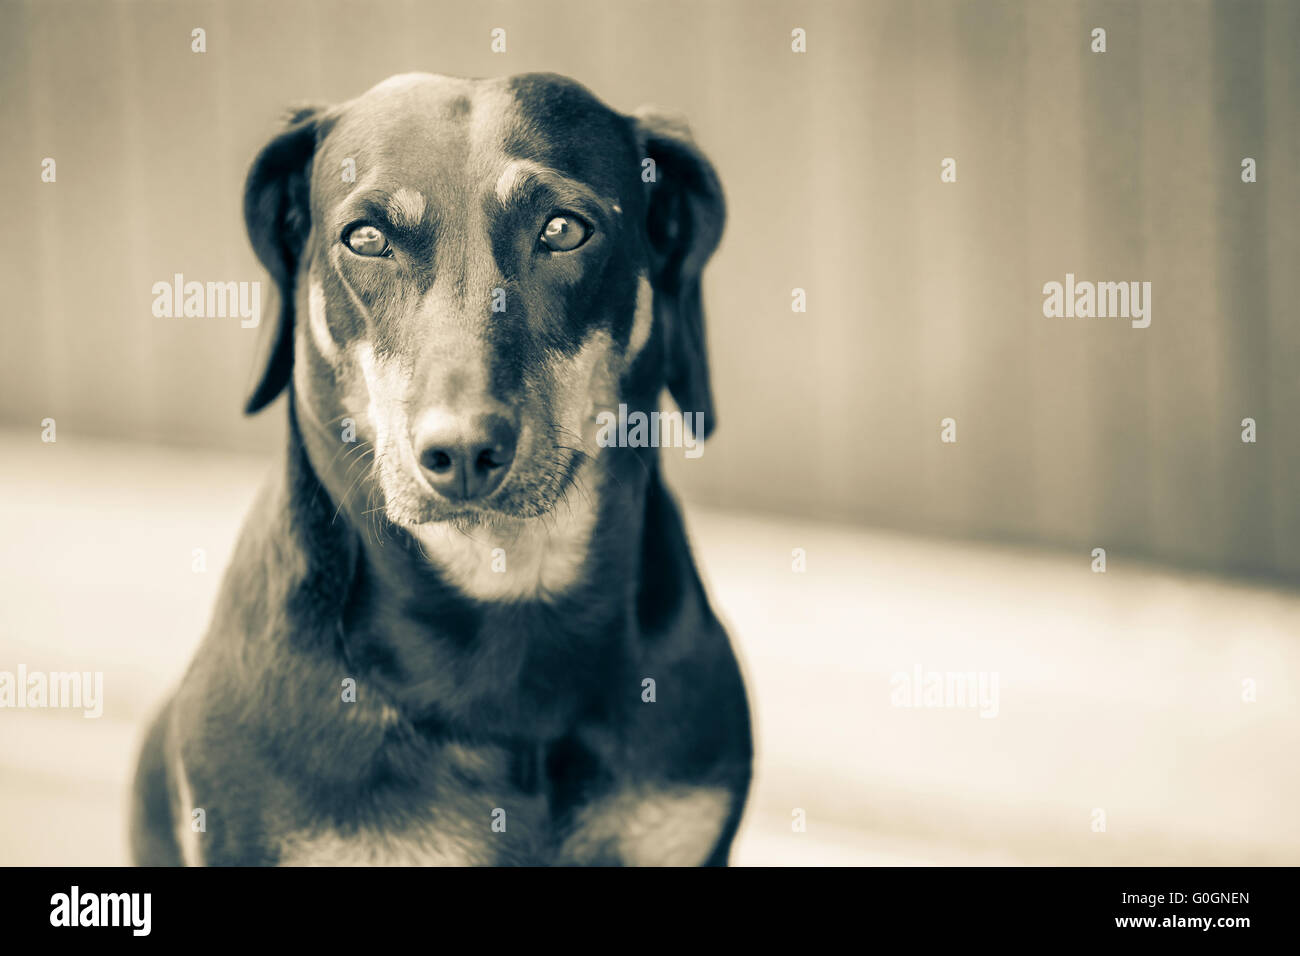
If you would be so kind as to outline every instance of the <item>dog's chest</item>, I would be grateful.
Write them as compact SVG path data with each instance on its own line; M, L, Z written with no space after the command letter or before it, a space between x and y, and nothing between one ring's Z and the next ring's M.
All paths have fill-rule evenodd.
M336 829L317 829L292 832L281 841L278 855L280 866L447 866L490 865L496 862L486 847L452 833L447 833L428 825L391 832L382 829L366 828L346 832Z
M731 811L731 794L723 788L641 785L619 789L578 809L561 830L552 822L539 798L484 800L453 815L445 809L432 810L426 818L388 827L314 828L290 832L279 841L278 858L281 866L464 866L487 865L597 865L696 866L709 859Z

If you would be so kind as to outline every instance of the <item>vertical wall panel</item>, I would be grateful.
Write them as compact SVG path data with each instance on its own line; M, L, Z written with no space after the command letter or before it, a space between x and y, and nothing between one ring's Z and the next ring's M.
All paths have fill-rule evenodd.
M1062 281L1074 263L1080 262L1087 246L1082 227L1090 196L1082 186L1089 157L1081 124L1083 67L1090 54L1086 40L1092 20L1074 5L1028 4L1027 13L1028 50L1020 73L1027 92L1025 127L1026 181L1022 201L1009 209L1026 237L1026 272L1020 284L1006 296L1006 308L1022 321L1031 351L1024 384L1030 397L1025 413L1030 424L1024 439L1034 454L1034 493L1024 504L1032 520L1033 537L1081 546L1097 540L1093 525L1096 490L1092 475L1107 446L1094 424L1095 411L1088 397L1095 384L1078 330L1065 321L1043 317L1043 284Z
M1268 384L1270 408L1275 422L1268 435L1275 569L1292 580L1300 580L1300 390L1300 300L1295 287L1300 248L1300 178L1296 173L1300 151L1300 124L1296 120L1300 102L1300 6L1288 0L1275 0L1267 4L1260 56L1264 70L1263 96L1266 107L1263 153L1264 180L1257 184L1266 197L1264 239L1255 248L1267 263L1266 364L1257 372Z
M1262 50L1265 21L1263 6L1231 4L1216 0L1212 7L1214 136L1210 155L1214 158L1213 213L1219 266L1215 294L1206 304L1213 307L1226 369L1216 404L1215 433L1224 439L1214 444L1225 449L1224 463L1232 477L1223 488L1221 557L1227 566L1248 573L1273 566L1274 549L1268 459L1276 448L1277 424L1281 418L1271 406L1268 381L1260 372L1267 367L1269 315L1267 236L1268 188L1241 182L1241 160L1248 156L1258 160L1266 140ZM1254 417L1267 434L1265 443L1253 446L1239 441L1242 418ZM1295 162L1286 174L1295 175Z
M1211 26L1208 8L1176 3L1158 3L1143 11L1145 33L1156 29L1163 42L1147 43L1140 63L1143 125L1162 134L1146 136L1143 154L1143 191L1142 224L1147 276L1155 283L1152 327L1136 333L1149 346L1151 374L1146 395L1150 471L1147 476L1149 514L1148 547L1209 562L1222 551L1225 473L1238 431L1224 428L1225 321L1211 291L1217 286L1216 223L1213 204L1216 178L1225 174L1218 160L1213 112Z

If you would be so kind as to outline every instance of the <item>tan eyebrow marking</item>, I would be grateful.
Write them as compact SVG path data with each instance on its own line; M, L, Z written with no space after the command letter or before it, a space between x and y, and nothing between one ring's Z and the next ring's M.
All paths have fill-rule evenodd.
M590 204L607 209L615 204L612 197L600 195L589 185L553 169L530 160L513 160L506 165L496 183L495 196L502 206L509 206L525 200L530 189L536 186L548 187L561 203Z
M395 226L411 229L421 226L427 205L426 197L421 193L408 187L403 187L395 192L388 201L387 206L389 217Z
M524 188L529 179L545 174L551 171L537 163L526 160L517 160L510 163L505 167L496 184L495 193L498 200L504 205L508 204L512 197Z

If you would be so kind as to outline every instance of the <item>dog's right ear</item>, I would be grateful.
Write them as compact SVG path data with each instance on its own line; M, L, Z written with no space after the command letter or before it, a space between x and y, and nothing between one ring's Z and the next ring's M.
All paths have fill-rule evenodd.
M293 361L294 294L297 270L311 226L310 185L312 158L329 122L325 108L303 107L290 112L287 128L262 149L252 165L245 186L244 209L245 223L254 251L275 282L280 305L273 319L261 333L254 373L254 385L245 403L245 414L254 414L275 399L290 380Z
M654 161L656 173L648 186L647 237L650 249L650 272L656 320L664 323L667 388L688 421L692 411L700 415L704 425L698 439L706 439L716 426L707 355L701 287L702 271L720 241L725 220L725 201L715 168L695 144L681 120L645 106L634 114L642 156Z

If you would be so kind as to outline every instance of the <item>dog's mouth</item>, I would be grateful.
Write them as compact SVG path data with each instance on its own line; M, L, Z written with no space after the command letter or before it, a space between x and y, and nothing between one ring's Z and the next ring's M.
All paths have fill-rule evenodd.
M491 496L472 501L452 501L437 493L412 468L401 468L400 488L388 495L382 460L379 469L380 485L385 491L385 513L391 522L412 530L430 524L444 524L464 532L485 528L509 530L528 520L543 519L591 492L584 482L584 465L593 460L588 454L578 449L556 446L520 465Z

